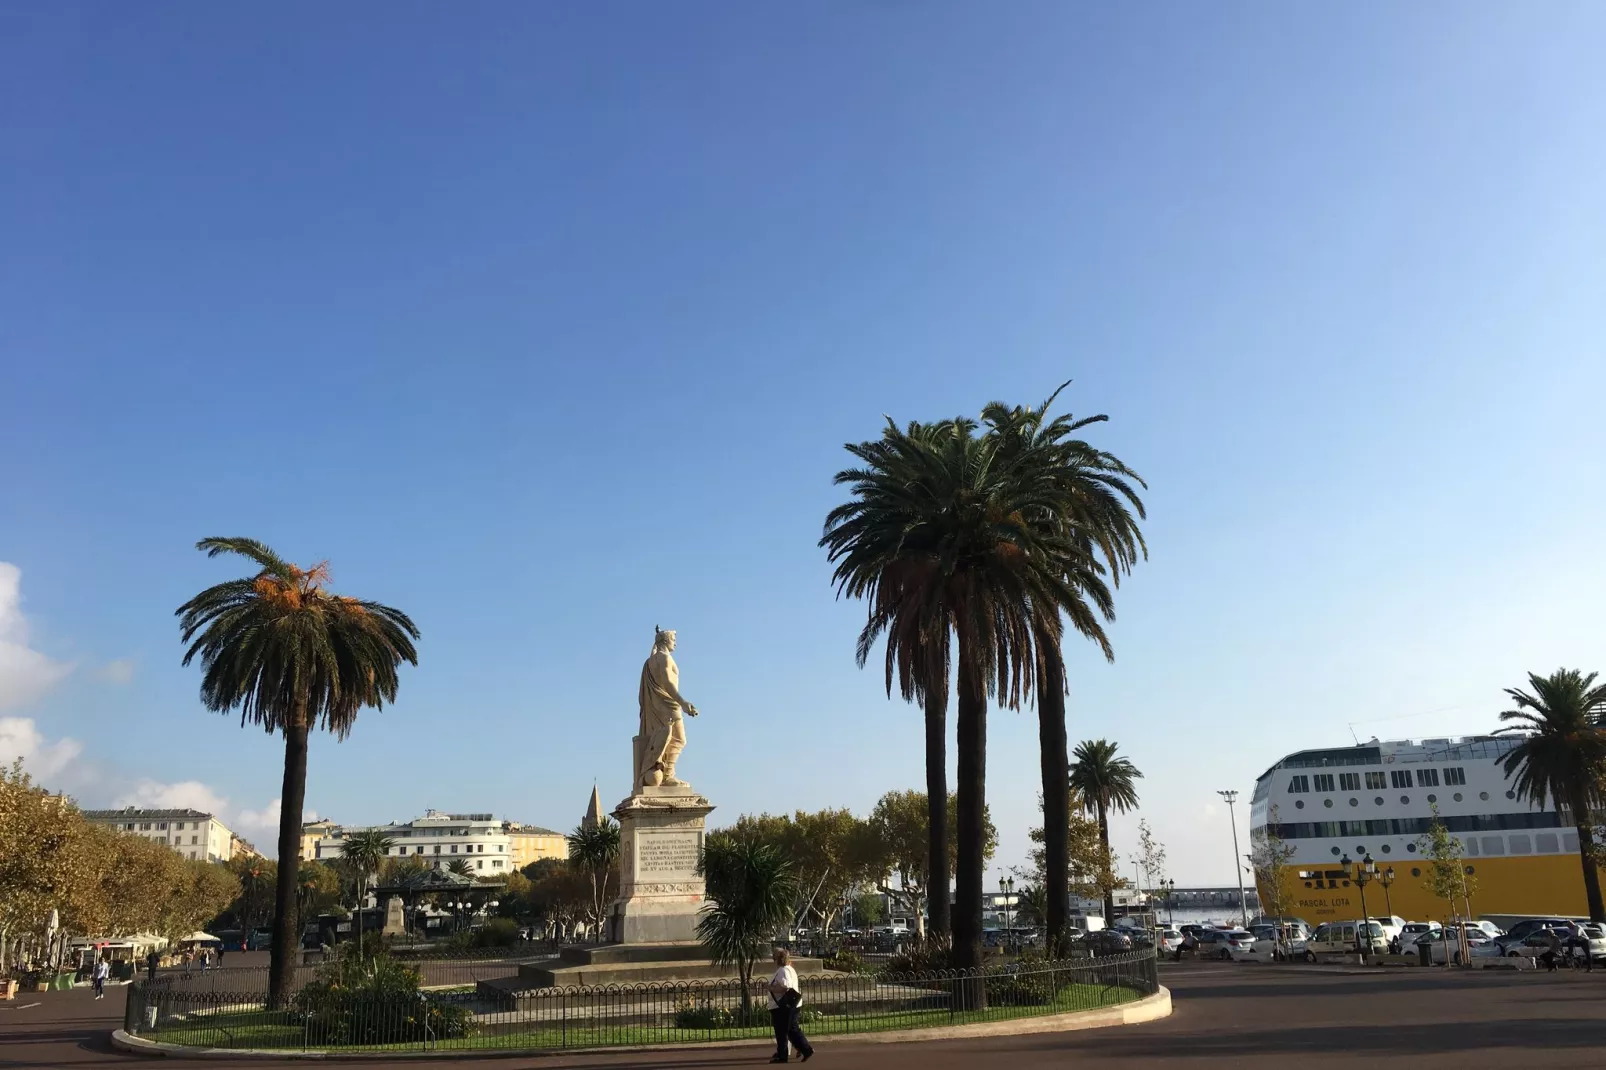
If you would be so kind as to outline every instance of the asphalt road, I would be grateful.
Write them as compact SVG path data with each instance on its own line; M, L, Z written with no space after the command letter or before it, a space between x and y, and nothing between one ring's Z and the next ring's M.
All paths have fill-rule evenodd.
M1171 1066L1200 1070L1260 1070L1374 1064L1392 1057L1408 1057L1412 1070L1606 1067L1606 970L1591 974L1488 971L1460 974L1403 968L1356 975L1317 967L1280 968L1254 964L1186 963L1163 968L1162 981L1173 990L1176 1011L1170 1019L1144 1025L1071 1033L904 1045L878 1045L831 1039L821 1043L811 1066L857 1070L968 1070L979 1067L1110 1070ZM0 1003L0 1068L89 1067L151 1062L111 1050L107 1034L121 1023L122 989L114 989L98 1004L87 991L20 995L13 1003ZM484 1063L495 1070L558 1070L569 1067L718 1068L763 1064L769 1053L763 1048L634 1055L503 1057ZM462 1060L375 1060L354 1065L422 1070L462 1065ZM309 1067L312 1063L185 1060L184 1068L235 1066L255 1068Z

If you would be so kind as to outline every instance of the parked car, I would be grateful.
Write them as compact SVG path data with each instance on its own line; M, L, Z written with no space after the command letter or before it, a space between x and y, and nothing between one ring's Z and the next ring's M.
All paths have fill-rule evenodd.
M1156 931L1156 945L1159 953L1168 955L1176 952L1182 946L1183 934L1179 929L1165 928Z
M1198 944L1196 955L1200 958L1218 958L1224 960L1229 960L1240 957L1254 958L1254 935L1246 930L1231 930L1207 929L1197 935Z
M1575 926L1573 940L1568 946L1573 958L1580 961L1586 956L1593 961L1599 961L1606 958L1606 926L1594 923L1581 923Z
M1414 940L1402 946L1401 953L1407 956L1437 964L1460 963L1462 954L1455 929L1437 928L1418 934ZM1469 951L1473 951L1489 942L1480 934L1475 938L1469 930L1468 935Z
M1397 916L1374 916L1370 920L1379 925L1391 942L1401 936L1406 923L1404 919Z
M1437 920L1427 922L1407 922L1402 926L1399 937L1402 950L1414 944L1417 938L1428 932L1441 930L1442 926Z
M1132 951L1132 941L1124 934L1114 930L1099 930L1087 933L1082 940L1083 945L1096 957L1122 954Z
M1505 934L1495 937L1494 941L1504 954L1520 945L1530 936L1548 930L1555 930L1564 941L1570 933L1574 924L1567 919L1554 917L1525 919L1514 924Z
M1304 956L1310 932L1303 923L1285 923L1281 925L1266 924L1252 925L1250 929L1255 938L1254 945L1255 958L1273 962L1280 948L1282 954L1293 957Z
M1310 961L1315 961L1317 955L1352 953L1364 950L1368 954L1382 954L1388 951L1389 941L1381 926L1372 921L1323 922L1315 931L1307 942L1305 958Z
M1492 960L1528 959L1530 964L1551 949L1546 933L1547 929L1531 930L1527 935L1514 941L1489 940L1474 946L1472 950L1473 959ZM1558 933L1558 937L1562 939L1565 947L1565 935Z

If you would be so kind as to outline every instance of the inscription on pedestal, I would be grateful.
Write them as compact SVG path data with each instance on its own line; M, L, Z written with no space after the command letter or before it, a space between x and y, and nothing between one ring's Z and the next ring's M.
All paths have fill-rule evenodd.
M644 880L694 874L699 860L701 838L698 834L644 835L638 834L636 880Z

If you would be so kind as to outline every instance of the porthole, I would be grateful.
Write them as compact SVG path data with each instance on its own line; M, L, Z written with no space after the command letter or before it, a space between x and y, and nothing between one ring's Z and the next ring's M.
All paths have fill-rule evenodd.
M1409 805L1410 800L1409 796L1403 795L1400 798L1401 803L1404 805Z
M1333 804L1332 800L1330 799L1324 799L1324 806L1328 808L1332 808Z
M1305 805L1304 800L1296 800L1296 809L1303 809Z
M1463 801L1463 794L1459 792L1453 793L1453 799L1455 802L1459 802Z
M1436 803L1438 797L1434 794L1429 794L1426 798L1430 804Z
M1488 801L1489 797L1489 793L1487 791L1483 791L1479 793L1480 800L1484 801Z
M1349 804L1352 808L1358 806L1358 799L1353 797L1349 799Z
M1382 853L1386 854L1391 853L1391 845L1384 843L1381 848Z
M1465 873L1468 875L1475 875L1475 867L1471 865L1467 865L1465 868Z
M1508 800L1515 800L1516 796L1514 790L1507 790L1505 794Z
M1413 867L1411 871L1411 876L1414 878L1419 878L1422 872L1420 868Z
M1411 853L1415 853L1417 849L1416 843L1408 843L1406 847L1407 851Z
M1341 849L1335 845L1331 850L1332 855L1337 856L1341 855Z
M1304 885L1308 888L1314 887L1313 881L1306 881Z
M1356 849L1357 854L1360 858L1364 859L1367 854L1369 853L1367 849L1364 845L1358 845Z
M1341 882L1343 887L1350 887L1351 882L1346 879Z
M1374 798L1375 805L1380 806L1384 805L1384 797L1379 796Z

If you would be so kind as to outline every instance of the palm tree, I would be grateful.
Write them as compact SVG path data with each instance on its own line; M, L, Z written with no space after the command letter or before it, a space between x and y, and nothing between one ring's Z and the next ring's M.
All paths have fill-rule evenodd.
M394 840L380 829L367 829L347 834L343 840L342 856L353 877L356 888L356 930L359 958L362 946L362 911L370 877L377 874L394 845Z
M737 967L741 990L741 1022L748 1025L752 1020L751 984L753 965L773 939L776 929L790 919L796 888L790 865L773 845L717 834L707 837L699 867L706 880L706 904L697 926L698 937L716 965Z
M952 923L955 964L963 968L980 966L987 705L990 696L1012 708L1031 687L1035 664L1033 641L1044 621L1078 596L1063 583L1074 547L1054 517L1060 501L1038 467L999 456L1000 437L978 435L976 422L961 418L934 425L912 424L901 430L890 419L881 439L846 447L863 465L837 473L835 483L851 485L853 498L829 513L821 543L836 566L834 578L839 594L866 598L870 604L866 632L871 640L879 629L951 629L955 649L958 776L956 894Z
M619 825L604 815L596 824L583 823L566 837L570 864L588 875L591 883L592 899L589 920L590 926L594 931L601 925L610 897L609 883L619 856L621 842Z
M1561 669L1546 677L1529 673L1530 691L1506 689L1516 708L1501 712L1500 720L1518 722L1498 732L1524 732L1522 742L1500 759L1503 770L1518 795L1541 807L1552 798L1558 809L1569 808L1577 829L1582 869L1591 921L1606 922L1594 843L1593 811L1606 770L1606 733L1600 724L1606 717L1606 685L1595 685L1597 674Z
M269 1005L280 1008L291 999L292 964L299 941L297 902L300 828L305 798L308 739L311 728L323 728L342 740L352 730L359 710L396 700L400 662L418 663L414 643L420 632L405 613L388 606L329 593L326 563L305 570L285 561L262 543L248 538L207 538L196 545L211 558L225 553L242 555L258 567L257 573L208 588L178 608L186 665L198 656L204 672L200 698L207 708L221 713L240 709L242 724L252 723L285 739L274 930L269 977Z
M1108 661L1115 654L1101 622L1114 620L1113 600L1102 578L1106 572L1115 585L1147 551L1137 522L1146 515L1135 486L1146 487L1141 478L1116 457L1072 436L1087 426L1107 420L1105 414L1074 420L1068 413L1047 421L1047 413L1067 381L1036 409L1012 408L996 401L983 409L983 421L1004 440L1004 454L1043 466L1060 499L1049 518L1062 524L1079 549L1064 579L1081 596L1062 607L1073 629L1098 645ZM1061 643L1062 623L1058 615L1042 621L1035 639L1041 775L1044 806L1044 896L1047 947L1058 949L1064 941L1070 865L1070 787L1065 774L1069 759L1065 715L1066 679Z
M446 868L449 873L460 876L472 876L473 872L472 868L468 860L463 858L453 858L448 864Z
M1074 752L1074 759L1069 768L1069 787L1081 800L1085 810L1097 816L1101 844L1107 859L1111 857L1108 817L1111 810L1124 813L1138 807L1138 796L1134 782L1144 776L1129 759L1119 756L1116 743L1101 739L1079 742ZM1114 914L1113 888L1106 889L1104 909L1107 922Z

